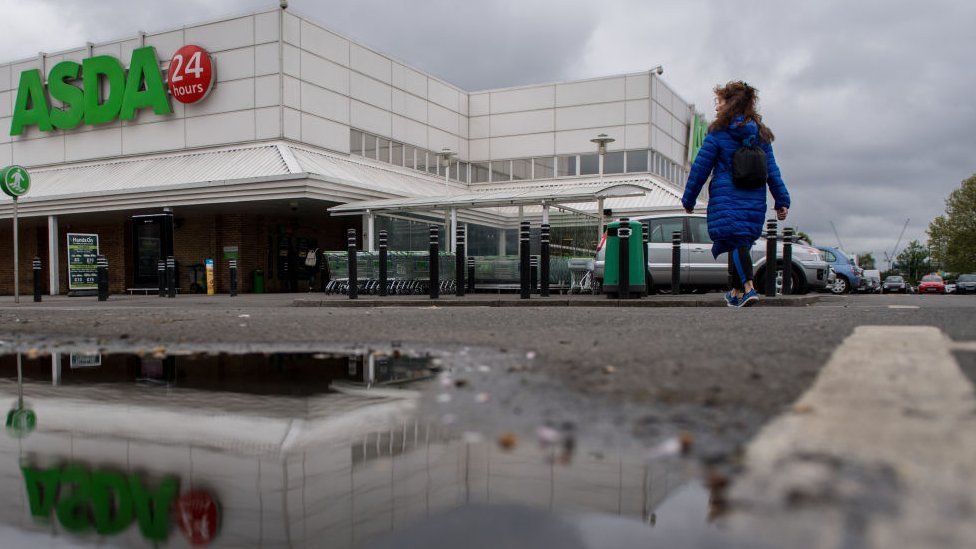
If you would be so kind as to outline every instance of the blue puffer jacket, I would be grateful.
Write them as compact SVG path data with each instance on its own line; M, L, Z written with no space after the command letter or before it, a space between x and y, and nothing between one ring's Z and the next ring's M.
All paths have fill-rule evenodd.
M759 140L758 127L753 121L745 122L744 117L738 115L727 129L714 131L707 135L691 169L682 200L683 206L687 209L693 208L704 184L711 174L707 214L709 235L713 241L712 251L714 256L739 247L751 247L762 234L767 206L765 188L746 190L737 188L732 181L732 158L735 151L747 140ZM768 178L767 183L775 202L775 208L790 208L790 196L783 181L770 144L760 141L767 158Z

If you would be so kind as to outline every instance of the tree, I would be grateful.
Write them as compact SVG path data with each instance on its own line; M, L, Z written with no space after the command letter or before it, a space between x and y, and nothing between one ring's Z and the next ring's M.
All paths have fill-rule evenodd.
M915 283L925 274L929 273L929 254L927 249L917 240L912 240L896 258L896 267L910 282Z
M932 221L928 229L929 242L933 259L947 271L962 273L976 272L976 174L961 182L961 187L951 192L946 201L945 214L937 217Z
M871 270L875 269L875 260L872 253L869 252L867 253L857 255L857 264L863 269L867 270Z
M797 231L795 235L798 242L805 242L809 245L813 246L813 242L810 236L806 233L802 231Z

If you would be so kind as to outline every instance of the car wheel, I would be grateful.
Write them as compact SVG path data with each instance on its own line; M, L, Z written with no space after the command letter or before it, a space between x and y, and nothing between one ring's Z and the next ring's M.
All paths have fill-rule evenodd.
M837 276L835 283L831 290L835 294L848 294L851 290L851 286L849 282L846 277L842 276Z

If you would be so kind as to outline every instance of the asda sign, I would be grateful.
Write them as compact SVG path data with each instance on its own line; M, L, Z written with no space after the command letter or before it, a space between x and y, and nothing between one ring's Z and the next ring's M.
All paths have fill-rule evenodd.
M41 131L70 130L82 124L97 125L117 120L133 120L141 109L151 109L156 115L165 115L173 113L167 92L179 101L189 103L201 100L208 94L214 83L213 61L204 48L190 45L179 49L170 61L169 82L164 82L154 46L147 46L133 50L127 72L118 59L105 55L90 57L81 62L63 61L54 65L47 76L47 86L38 68L21 72L10 129L10 135L21 135L26 127L35 126Z

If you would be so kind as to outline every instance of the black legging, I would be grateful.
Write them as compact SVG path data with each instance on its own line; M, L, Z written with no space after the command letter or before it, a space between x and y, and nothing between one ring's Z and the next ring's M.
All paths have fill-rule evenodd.
M735 289L744 292L746 282L753 280L753 266L750 248L743 247L732 250L728 253L729 279L729 285Z

